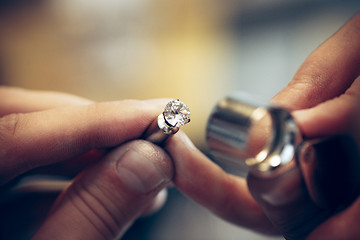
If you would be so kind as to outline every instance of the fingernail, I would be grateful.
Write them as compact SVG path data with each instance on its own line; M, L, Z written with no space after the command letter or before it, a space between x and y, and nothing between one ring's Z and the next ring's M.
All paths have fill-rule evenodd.
M303 144L301 145L298 157L300 161L302 161L305 163L310 164L314 162L316 157L315 154L315 150L313 144L312 144L309 142L303 142Z
M150 154L154 152L154 150L151 152L146 151L145 147L150 148L143 143L142 149L135 148L131 148L124 153L120 159L117 164L117 171L122 181L127 187L135 192L140 193L146 193L159 188L164 187L170 180L169 178L161 168L162 168L161 164L156 161L156 154Z

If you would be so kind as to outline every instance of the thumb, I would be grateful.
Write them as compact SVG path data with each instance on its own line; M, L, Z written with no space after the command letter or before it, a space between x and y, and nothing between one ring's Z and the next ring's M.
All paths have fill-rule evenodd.
M56 202L50 214L33 238L36 239L115 239L121 235L131 224L136 219L152 204L155 197L171 180L173 173L173 166L170 159L166 153L158 147L148 142L139 140L127 143L114 150L101 161L87 169L78 176L73 183L59 198Z

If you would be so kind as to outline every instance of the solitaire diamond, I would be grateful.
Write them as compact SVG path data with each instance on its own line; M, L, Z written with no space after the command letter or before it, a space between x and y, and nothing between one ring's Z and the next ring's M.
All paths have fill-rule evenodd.
M190 111L188 107L182 102L178 100L171 100L166 106L163 113L166 122L170 125L174 127L176 127L174 126L180 127L184 125L190 121Z
M182 102L178 100L171 100L166 106L163 113L158 117L158 124L160 128L165 132L163 133L169 134L178 131L179 127L180 127L190 122L190 111L188 107Z

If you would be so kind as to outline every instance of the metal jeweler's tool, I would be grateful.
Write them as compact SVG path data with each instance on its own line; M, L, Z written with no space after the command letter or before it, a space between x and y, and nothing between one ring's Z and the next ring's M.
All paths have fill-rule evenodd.
M356 142L350 135L337 135L322 139L304 139L295 121L289 112L283 108L256 100L248 94L238 92L228 96L220 101L214 109L209 119L207 129L207 141L212 155L215 159L228 164L234 169L242 170L247 176L247 182L250 192L274 226L281 232L286 239L293 240L305 239L314 229L333 215L346 208L360 196L360 157Z
M302 135L295 121L289 112L285 109L275 105L254 99L251 95L240 92L235 92L222 99L215 107L209 118L207 128L207 141L211 154L215 159L228 165L233 168L241 171L240 175L245 176L249 173L259 179L281 182L281 184L274 185L272 190L268 190L267 197L279 201L283 201L278 187L288 181L290 176L294 179L295 175L301 177L297 182L305 182L308 192L313 200L318 206L325 207L347 204L355 199L360 194L360 179L357 177L360 171L360 164L358 151L356 145L351 137L343 135L337 135L330 138L303 141Z
M218 160L223 161L241 170L246 174L249 170L253 173L264 177L278 174L290 165L295 155L296 148L301 142L302 138L299 130L294 120L289 112L279 107L256 100L248 94L238 92L230 95L220 101L213 111L209 119L207 129L207 142L210 149L210 153Z

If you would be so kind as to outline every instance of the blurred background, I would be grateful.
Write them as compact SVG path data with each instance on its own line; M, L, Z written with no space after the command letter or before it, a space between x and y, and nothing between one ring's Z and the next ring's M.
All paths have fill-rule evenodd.
M240 90L269 99L289 82L299 66L309 54L360 9L360 0L186 0L180 1L150 0L0 0L0 84L34 89L60 91L78 95L98 101L119 100L123 99L178 98L190 106L193 121L183 129L199 148L206 152L205 131L207 117L217 101L231 91ZM282 239L265 237L222 221L172 189L169 193L169 201L161 211L153 216L139 220L122 239ZM19 228L6 229L14 239L21 239ZM16 216L13 221L20 221L21 216Z

